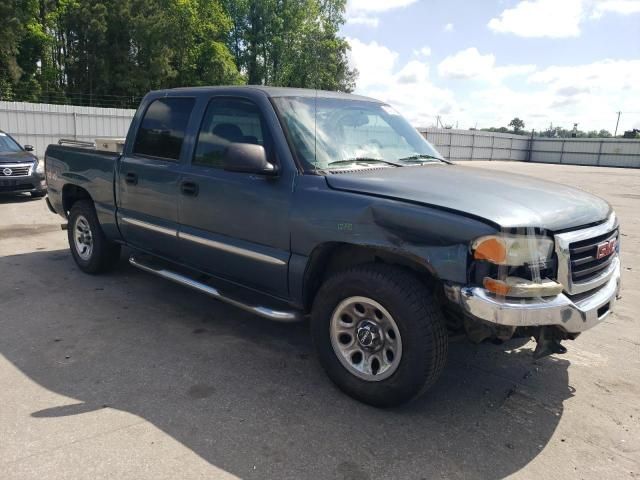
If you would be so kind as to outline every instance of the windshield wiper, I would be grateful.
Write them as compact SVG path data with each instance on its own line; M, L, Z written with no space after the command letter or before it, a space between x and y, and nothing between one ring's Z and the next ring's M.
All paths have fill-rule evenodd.
M423 163L428 161L435 160L442 162L448 163L443 159L432 155L424 154L417 154L409 156L398 159L398 161L403 162L416 162Z
M354 163L359 164L382 163L398 167L402 167L403 165L393 162L382 159L377 158L361 157L355 157L349 159L333 161L326 164L329 166L334 165L345 164L349 164Z

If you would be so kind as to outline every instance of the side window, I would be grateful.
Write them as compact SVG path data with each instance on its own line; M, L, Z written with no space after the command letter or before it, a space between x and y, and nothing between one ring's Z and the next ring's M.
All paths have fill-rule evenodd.
M222 168L224 149L231 143L247 143L265 146L265 132L258 107L248 100L234 99L221 99L213 99L209 104L204 116L201 129L198 135L197 145L193 161L194 165Z
M135 139L133 153L178 161L187 126L194 104L194 98L164 98L153 101L146 110Z

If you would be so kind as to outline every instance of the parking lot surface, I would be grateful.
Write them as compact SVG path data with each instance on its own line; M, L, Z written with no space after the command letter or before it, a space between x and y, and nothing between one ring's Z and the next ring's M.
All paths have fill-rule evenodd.
M128 266L125 253L116 271L100 277L83 274L73 264L60 218L47 211L44 201L21 197L0 197L0 477L7 479L99 478L134 479L218 478L275 479L327 478L352 479L458 479L539 478L640 479L640 210L640 170L496 162L474 162L474 166L523 173L582 188L606 198L615 208L622 223L623 297L608 320L566 345L569 353L535 360L530 356L535 343L511 342L503 345L452 343L447 370L432 390L417 401L398 409L380 410L357 403L334 388L316 362L305 324L285 325L268 322Z

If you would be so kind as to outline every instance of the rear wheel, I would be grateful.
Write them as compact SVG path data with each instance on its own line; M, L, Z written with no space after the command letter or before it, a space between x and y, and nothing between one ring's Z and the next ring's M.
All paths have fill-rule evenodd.
M336 385L352 397L369 404L385 407L401 404L417 396L434 383L443 370L447 358L448 337L443 316L427 288L410 272L394 266L375 264L368 264L355 267L335 275L325 282L318 293L313 307L311 325L313 339L322 365Z
M70 249L75 262L82 271L93 274L107 271L115 266L120 256L120 245L109 241L105 236L101 228L92 202L87 200L80 200L72 206L69 216L69 222L67 230Z

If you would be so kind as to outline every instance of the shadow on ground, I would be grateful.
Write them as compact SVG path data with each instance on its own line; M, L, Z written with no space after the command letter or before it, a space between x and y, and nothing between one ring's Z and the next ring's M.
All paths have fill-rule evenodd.
M32 197L29 193L16 193L0 192L0 205L4 204L19 203L27 203L32 201L36 202L37 201L43 201L43 197L36 198Z
M147 420L215 466L243 478L433 478L498 479L517 471L533 460L552 437L563 412L563 401L572 395L568 382L567 361L551 357L534 362L528 345L520 349L490 345L452 344L448 369L430 393L413 403L399 409L379 410L358 403L338 392L323 374L313 355L306 324L280 325L254 317L173 284L129 268L124 259L113 274L87 277L76 269L66 250L0 257L0 271L13 273L1 281L0 297L3 313L0 323L0 352L27 376L45 388L77 401L32 412L34 418L77 416L105 407L127 411Z

